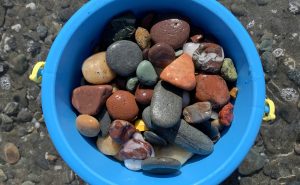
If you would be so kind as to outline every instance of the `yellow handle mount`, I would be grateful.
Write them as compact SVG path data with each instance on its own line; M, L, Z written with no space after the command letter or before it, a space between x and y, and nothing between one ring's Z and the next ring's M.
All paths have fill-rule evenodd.
M265 121L272 121L276 119L275 110L275 105L273 101L271 99L267 98L265 101L265 113L263 119Z
M33 69L29 77L29 79L36 83L40 83L42 79L42 71L44 68L45 63L44 61L40 61L35 64Z

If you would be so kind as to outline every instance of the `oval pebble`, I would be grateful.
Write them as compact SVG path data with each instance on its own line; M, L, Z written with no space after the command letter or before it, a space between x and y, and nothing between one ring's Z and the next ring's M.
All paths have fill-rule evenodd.
M142 168L141 169L142 160L129 159L125 159L124 162L125 167L130 170L135 171L141 170Z
M153 132L151 131L146 131L142 134L144 134L145 140L154 145L166 146L167 144L168 143L164 140L166 139L164 139Z
M20 158L20 155L18 147L13 143L5 143L3 147L3 151L0 152L4 155L3 156L4 160L8 163L10 164L14 164L18 162Z
M189 106L185 107L183 111L183 115L186 122L187 121L189 123L198 124L202 122L206 121L209 119L210 119L212 111L212 107L210 102L198 102L194 104Z
M162 157L151 157L142 161L141 168L142 166L142 170L150 173L157 174L170 174L178 172L181 167L181 163L178 160L170 158Z
M133 78L129 78L126 84L126 89L129 91L134 91L135 90L137 86L139 81L137 77L131 77Z
M82 72L85 79L87 81L90 83L95 84L104 84L108 83L116 77L116 75L109 67L106 62L106 54L105 52L101 52L96 54L95 54L85 60L82 66Z
M120 150L121 149L121 145L117 143L108 135L104 138L105 137L98 137L96 144L98 149L104 154L107 155L113 156L117 154Z
M190 43L185 43L183 46L183 52L187 54L192 57L193 57L193 53L198 49L200 45L199 43L195 43L189 42Z
M154 45L149 49L148 56L149 61L156 67L159 68L164 68L168 65L174 60L175 60L175 52L173 48L169 45L165 43L158 43Z
M136 30L135 35L135 39L137 43L140 47L141 49L150 48L151 44L151 38L150 34L147 29L140 27L139 26Z
M121 76L125 77L129 76L135 72L139 64L143 59L142 52L138 45L135 43L131 41L126 40L122 40L113 43L107 48L106 57L107 63L110 68L116 73Z
M83 114L84 115L79 115L76 119L76 126L79 132L83 135L87 137L94 137L98 135L100 131L100 124L97 119L89 115Z
M136 71L136 75L138 79L142 85L150 86L154 85L157 81L158 77L154 68L150 62L146 60L143 60L138 66Z
M143 105L149 105L151 101L153 94L153 88L150 88L146 86L143 86L139 85L136 90L135 93L135 97L137 102Z
M142 113L142 118L147 127L151 130L153 130L155 126L153 124L152 126L151 115L151 110L150 106L149 106L145 108Z
M237 73L234 65L232 60L229 58L225 58L223 64L221 68L221 76L227 81L232 82L236 81L238 76L237 77Z

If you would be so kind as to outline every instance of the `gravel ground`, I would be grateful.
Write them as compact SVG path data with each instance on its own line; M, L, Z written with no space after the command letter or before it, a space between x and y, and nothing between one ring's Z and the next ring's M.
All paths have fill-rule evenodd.
M0 113L0 184L17 185L51 184L55 185L66 184L85 184L62 160L53 146L49 137L44 123L40 105L40 86L29 81L28 76L35 61L45 60L50 47L58 32L71 15L87 1L83 0L0 0ZM299 99L300 83L300 0L221 0L220 2L233 12L246 28L255 42L261 56L266 76L267 94L277 104L277 119L271 123L262 123L260 132L253 147L242 164L223 184L236 184L247 185L254 184L275 185L279 184L300 185L300 103ZM4 155L5 151L10 155Z

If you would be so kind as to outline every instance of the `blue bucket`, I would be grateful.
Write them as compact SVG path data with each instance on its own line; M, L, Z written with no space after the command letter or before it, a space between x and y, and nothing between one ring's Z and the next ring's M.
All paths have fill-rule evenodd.
M57 37L49 53L43 73L42 86L42 106L48 130L56 148L65 161L78 175L90 184L107 184L134 185L159 184L163 185L188 184L218 184L232 173L239 165L251 147L259 130L264 111L265 88L264 75L259 57L255 47L247 32L235 17L224 7L215 0L164 0L160 1L148 0L92 0L83 6L67 23ZM134 172L127 169L120 163L112 160L98 151L94 142L87 139L80 135L75 126L76 114L72 108L71 101L71 93L74 88L79 86L82 75L81 70L82 62L89 56L100 37L101 30L112 17L124 11L131 11L137 14L151 10L164 12L169 11L174 11L189 17L194 24L202 27L205 31L213 34L224 48L226 55L234 60L238 75L237 87L239 91L235 104L234 113L235 117L231 126L215 146L214 153L202 159L195 158L181 168L181 175L164 177L147 175L140 172Z

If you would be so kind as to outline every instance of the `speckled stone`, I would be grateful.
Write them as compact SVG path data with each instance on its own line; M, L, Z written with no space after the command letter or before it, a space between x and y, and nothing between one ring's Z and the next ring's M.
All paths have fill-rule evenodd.
M116 73L121 76L125 77L129 76L135 72L139 64L143 59L142 52L138 45L135 43L131 41L125 40L121 40L116 42L115 42L108 47L107 49L106 56L106 60L109 67Z
M160 157L161 158L155 157L151 157L142 161L142 166L141 164L143 171L144 171L155 174L170 174L178 172L178 171L181 167L181 163L178 160L170 158Z
M153 124L160 127L167 128L172 127L177 124L177 123L180 119L182 108L182 91L172 86L171 85L161 81L159 81L155 87L151 103L151 116L152 124Z
M150 34L147 29L140 27L139 26L136 30L135 35L135 39L137 43L140 47L141 49L150 48L151 44L151 38Z
M223 64L221 68L221 76L227 81L232 82L236 81L238 76L237 77L237 73L234 65L232 60L229 58L225 58Z

